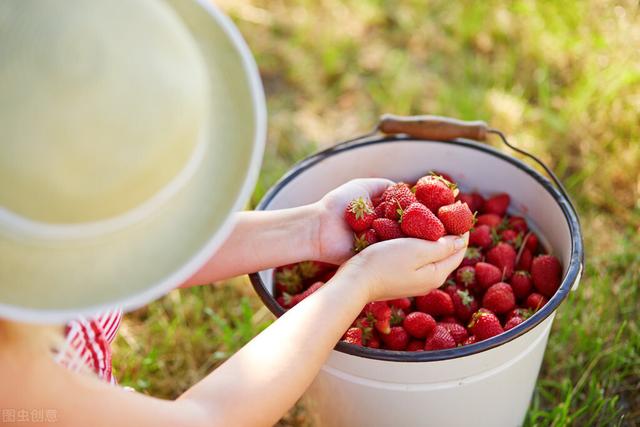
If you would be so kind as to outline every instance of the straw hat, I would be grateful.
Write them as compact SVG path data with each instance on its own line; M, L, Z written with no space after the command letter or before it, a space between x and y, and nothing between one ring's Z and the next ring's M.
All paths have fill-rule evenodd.
M258 72L247 48L233 24L206 0L157 0L63 1L22 0L0 3L0 317L33 322L62 322L80 314L89 314L118 304L130 309L154 299L186 280L207 260L230 232L232 212L242 208L255 184L265 139L265 105Z

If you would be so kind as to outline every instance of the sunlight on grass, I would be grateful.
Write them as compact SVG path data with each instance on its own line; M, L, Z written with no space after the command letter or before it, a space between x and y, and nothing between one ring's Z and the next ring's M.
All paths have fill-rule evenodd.
M640 267L640 91L640 12L637 2L596 0L451 2L447 1L311 0L248 1L226 0L218 3L236 21L258 61L268 98L269 138L260 179L251 202L254 206L266 191L291 165L315 150L368 131L382 112L401 114L437 114L469 119L482 119L507 132L512 142L545 159L564 180L580 211L586 241L587 265L581 286L559 309L526 425L633 425L640 422L640 331L638 326ZM271 315L262 306L244 278L214 287L178 291L126 317L113 360L120 382L155 396L174 397L216 367L271 321ZM307 426L303 405L298 405L280 423L284 426Z

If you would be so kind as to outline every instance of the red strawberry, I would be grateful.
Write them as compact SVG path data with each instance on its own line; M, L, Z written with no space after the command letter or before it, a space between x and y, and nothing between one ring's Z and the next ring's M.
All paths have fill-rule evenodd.
M383 201L377 205L374 210L374 212L376 216L376 218L385 218L385 217L387 202Z
M404 190L410 190L409 184L402 182L397 183L393 184L385 189L381 196L383 202L389 201L393 197L397 195L404 194Z
M503 272L505 278L510 278L513 273L515 266L515 262L517 254L514 248L510 245L506 243L500 243L488 251L486 255L487 261L499 268L501 272Z
M484 214L478 216L476 220L476 225L478 226L482 225L486 225L492 228L496 228L501 225L503 220L501 216L494 214Z
M469 237L469 245L473 246L477 246L481 248L486 249L490 247L493 243L491 232L491 228L487 225L476 225L471 231Z
M530 271L533 258L532 252L528 249L524 248L520 254L520 258L517 261L517 263L516 268L519 270Z
M465 327L457 323L440 323L440 325L449 331L454 340L456 344L462 344L468 337L468 333Z
M384 334L388 334L391 327L390 322L392 313L391 309L386 302L382 301L375 301L367 304L363 311L366 316L373 321L375 327L380 333Z
M366 200L361 197L351 201L347 207L344 215L346 221L352 229L357 232L363 231L369 228L372 222L376 217L373 206L370 200Z
M411 300L408 298L397 298L399 299L388 300L387 303L388 305L407 311L410 309L411 305Z
M522 242L522 236L514 230L510 229L504 229L499 235L501 241L509 244L516 248L520 246Z
M382 335L382 339L388 349L400 351L401 350L405 350L408 344L409 340L409 336L402 326L396 326L391 328L390 332L386 335Z
M507 321L511 319L513 317L520 317L524 320L528 319L533 313L531 309L525 308L516 308L510 312L506 315L506 319Z
M482 310L482 309L473 314L469 327L470 332L476 337L476 341L481 341L504 332L499 320L493 313L488 310Z
M424 351L425 344L424 342L420 340L416 340L412 339L409 343L406 349L406 351L414 352L417 351Z
M526 248L532 252L533 254L537 250L539 243L538 237L533 233L529 233L525 238L524 244Z
M538 292L548 298L552 297L560 286L561 278L561 266L559 260L555 257L551 255L542 255L533 259L531 267L531 273L533 284Z
M460 266L456 271L456 283L466 288L474 289L477 283L476 280L476 274L474 266Z
M495 214L501 216L503 216L506 212L510 203L510 196L505 193L501 193L493 196L486 200L483 207L483 212L487 214Z
M436 325L436 321L428 314L421 312L412 312L407 315L403 322L403 326L406 331L412 336L416 338L423 338L427 336Z
M330 269L335 268L335 266L331 264L326 263L319 261L304 261L297 264L298 270L303 280L313 279L317 277L322 273Z
M296 265L292 266L284 267L276 270L275 277L276 288L281 292L285 292L289 294L295 294L300 292L303 287L303 283L302 278Z
M389 197L386 202L385 213L385 217L390 219L397 220L401 217L401 212L412 204L417 202L416 197L407 186L402 186L397 188L395 192L391 195Z
M479 286L484 290L488 289L492 285L500 281L502 277L502 272L495 266L484 262L480 262L475 265L476 279Z
M374 229L369 229L365 231L360 233L354 233L354 250L356 253L361 251L370 245L378 242L378 238L376 233Z
M454 316L445 316L440 319L441 324L442 323L455 323L460 324L462 325L461 321L456 317Z
M504 330L507 331L524 322L524 319L518 316L514 316L511 318L505 323Z
M442 172L436 171L431 171L430 175L441 178L447 181L447 182L455 185L455 182L450 175Z
M478 303L473 295L467 290L458 288L453 292L449 293L452 299L456 316L463 322L468 322L472 315L478 308Z
M443 178L430 175L420 178L416 184L415 191L415 195L418 200L433 212L437 212L440 207L454 203L455 199L454 191L455 185Z
M392 306L391 305L391 310L392 312L390 320L390 325L393 326L397 326L402 324L406 316L406 313L402 309Z
M458 201L458 202L440 207L438 211L438 217L444 226L448 234L459 235L463 234L470 230L474 223L474 218L473 214L466 203L462 203Z
M515 307L515 297L512 289L510 285L502 281L491 286L486 292L482 300L482 305L486 308L498 314L504 314L511 310Z
M425 346L425 350L435 350L453 348L456 346L456 342L447 329L441 325L437 325L429 335L426 341Z
M466 248L465 254L460 266L474 266L479 262L483 260L483 256L481 250L475 247L470 246Z
M524 234L527 233L528 229L527 223L525 219L523 217L519 216L512 216L508 219L508 223L509 227L518 233Z
M377 349L381 347L380 341L378 336L376 335L372 335L372 336L368 341L366 345L370 348L375 348Z
M510 281L511 286L513 290L514 295L520 300L525 299L531 292L532 285L530 275L527 271L516 271L513 275Z
M428 209L423 205L419 203L413 203L403 212L401 222L401 229L406 235L427 240L436 241L445 234L445 228L438 218Z
M375 207L379 206L379 204L383 202L383 199L382 194L377 195L379 196L372 197L371 202L372 200L372 205Z
M344 335L343 340L348 343L362 346L363 342L362 340L363 336L362 330L361 329L356 327L353 327L348 329Z
M422 296L417 296L415 300L417 309L428 314L435 317L452 315L454 312L454 306L451 297L445 292L439 289L435 289Z
M470 335L464 342L462 345L464 346L473 344L477 342L475 335Z
M377 235L380 240L387 240L405 237L401 229L399 224L395 221L385 218L378 218L372 222L372 227L375 231Z
M481 211L484 203L484 198L480 194L476 193L470 193L472 194L466 193L467 194L460 193L457 199L462 202L467 204L472 212L477 212Z
M548 301L543 295L534 292L529 295L526 300L525 305L525 306L534 311L536 311L543 307Z

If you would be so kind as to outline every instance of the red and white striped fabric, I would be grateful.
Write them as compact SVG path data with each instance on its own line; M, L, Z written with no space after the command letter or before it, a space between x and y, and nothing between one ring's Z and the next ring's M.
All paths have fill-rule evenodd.
M123 315L120 309L115 309L91 318L81 317L71 322L66 326L65 333L66 347L57 354L56 360L61 364L75 371L86 369L93 371L100 378L111 383L116 382L112 372L110 343L114 340Z

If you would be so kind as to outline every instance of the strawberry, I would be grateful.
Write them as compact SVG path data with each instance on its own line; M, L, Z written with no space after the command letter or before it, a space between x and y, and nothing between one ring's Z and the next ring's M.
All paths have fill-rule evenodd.
M376 218L384 218L386 217L385 213L386 213L387 202L383 201L376 206L374 210L374 214L376 215Z
M476 220L476 226L482 225L486 225L492 228L496 228L501 225L503 220L501 216L494 214L484 214L478 216Z
M524 300L531 292L532 285L530 275L527 271L516 271L511 278L510 282L513 292L517 299Z
M406 351L414 352L417 351L424 351L425 344L422 340L417 340L411 339L406 349Z
M433 212L437 212L440 207L442 206L451 204L455 202L455 195L453 189L455 189L455 185L443 178L430 175L419 179L415 187L415 195L418 200Z
M502 272L498 268L493 265L484 262L480 262L475 265L476 280L478 284L481 289L486 290L492 285L500 281L502 277Z
M359 233L354 233L354 250L356 253L361 251L370 245L378 242L378 237L374 229L369 229Z
M524 322L524 319L518 316L514 316L508 320L505 324L504 326L504 330L507 331Z
M561 278L561 266L559 260L555 257L551 255L542 255L533 259L531 267L531 274L534 287L539 293L548 298L552 297L560 286Z
M356 327L353 327L348 329L344 335L343 340L348 343L357 345L362 346L363 344L363 334L361 329Z
M411 305L412 304L410 299L408 298L400 298L396 299L388 300L387 303L388 305L407 311L410 309Z
M397 326L402 324L406 316L406 313L402 309L392 306L391 307L391 312L392 312L390 320L390 325L393 326Z
M510 196L505 193L500 193L491 197L485 201L483 208L483 212L486 214L495 214L501 216L503 216L506 212L510 203Z
M488 262L498 267L503 274L505 278L510 278L513 273L515 267L516 253L515 249L510 245L506 243L500 243L487 252L486 257Z
M372 202L372 206L373 204L374 208L378 207L383 201L382 193L374 197L373 196L371 200Z
M525 305L528 308L534 311L534 312L538 310L544 306L548 301L543 295L534 292L529 295L526 300Z
M393 184L385 189L381 196L383 202L387 202L392 198L401 194L405 194L405 190L410 190L409 184L402 182L397 183Z
M436 321L428 314L419 311L415 312L409 313L406 317L403 322L403 326L406 331L413 337L418 338L423 338L427 336L436 325Z
M380 240L387 240L399 238L404 237L404 233L403 233L399 224L395 221L385 218L378 218L372 222L372 227L375 231L377 235Z
M503 242L507 243L511 245L516 248L519 248L522 242L522 235L511 229L506 229L501 231L499 235L499 239Z
M533 313L534 312L530 309L526 308L515 308L506 315L506 319L507 321L511 319L513 317L520 317L524 320L528 319Z
M515 308L515 297L512 289L510 285L504 282L500 282L493 285L488 289L483 297L482 302L483 307L487 308L497 314L503 314Z
M353 231L359 232L370 228L372 222L376 217L373 206L370 200L366 200L360 197L351 201L345 210L344 216L346 221Z
M443 179L449 182L450 183L455 185L455 182L449 174L444 173L437 171L431 171L430 174L432 176L438 177Z
M481 309L473 314L469 327L470 332L476 337L476 341L481 341L504 332L499 320L493 312Z
M476 343L477 339L476 339L475 335L470 335L463 343L462 345L464 346L469 345Z
M528 230L527 222L526 221L523 217L519 216L511 216L508 220L508 224L509 228L517 232L517 233L526 234Z
M438 209L438 217L444 226L448 234L456 235L460 235L465 233L471 229L474 223L474 216L466 203L462 203L458 201L452 204L443 206Z
M427 240L436 241L445 234L445 228L438 218L428 209L420 203L412 203L403 213L401 220L401 229L406 235Z
M469 288L474 289L477 283L476 280L476 274L474 266L461 266L456 270L455 277L456 283L464 287L465 288Z
M517 263L516 268L519 270L530 271L533 258L532 252L528 249L525 246L519 256L519 259L517 259Z
M417 309L434 317L452 315L454 312L453 302L449 294L439 289L434 289L425 295L416 297L415 301Z
M440 325L449 331L454 340L456 344L461 345L468 337L468 333L465 327L457 323L440 323Z
M493 243L491 233L491 229L488 225L484 224L485 225L477 225L470 231L469 240L469 245L479 247L485 249L489 248Z
M441 325L437 325L429 335L426 341L425 346L425 350L435 350L453 348L457 345L454 339L451 335L447 328L446 328Z
M405 350L408 344L409 340L409 336L402 326L393 326L387 335L383 335L382 339L388 349L398 351Z
M484 198L480 194L476 193L460 193L457 199L462 202L467 204L472 212L477 212L481 211L484 203Z
M454 316L450 315L451 316L445 316L440 319L440 323L454 323L459 324L464 326L458 318Z
M468 322L472 315L478 308L478 303L473 295L468 291L468 290L459 288L452 292L448 294L451 296L454 307L455 315L463 322Z
M539 240L537 236L533 233L528 233L524 240L524 243L525 247L533 253L535 253L537 249L539 244Z
M275 277L276 288L281 292L285 292L289 294L294 294L298 293L302 290L303 286L303 281L297 266L294 265L280 268L276 270Z
M297 264L298 271L303 280L313 279L323 272L335 267L334 265L318 261L304 261Z
M386 202L385 213L385 217L393 220L397 220L401 217L401 212L412 204L417 202L416 197L407 186L402 186L397 188L395 192L391 195L389 197Z
M466 248L465 254L460 266L474 266L479 262L483 260L483 256L481 250L475 247L470 246Z
M363 311L367 318L371 320L377 330L383 334L388 334L391 327L390 322L392 313L391 309L385 301L375 301L367 304Z
M370 348L374 348L378 349L381 347L380 340L378 336L374 334L368 341L366 345L366 346Z

